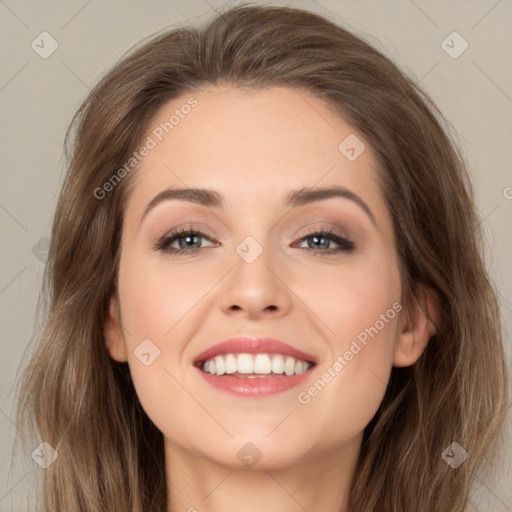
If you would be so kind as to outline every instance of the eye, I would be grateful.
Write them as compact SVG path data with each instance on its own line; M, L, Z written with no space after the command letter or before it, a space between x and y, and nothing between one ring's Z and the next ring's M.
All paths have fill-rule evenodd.
M299 241L299 244L307 242L307 247L298 247L312 252L316 256L327 256L342 253L352 253L355 248L355 243L342 235L337 233L333 230L321 230L311 232L303 235ZM204 233L198 230L183 228L162 236L155 246L155 250L174 255L187 254L194 254L205 248L201 243L202 240L207 240L211 242L216 242ZM337 247L331 247L333 242Z
M347 253L352 253L355 248L355 243L344 236L335 232L334 230L322 230L312 232L303 236L300 240L301 243L307 242L307 247L300 247L317 254L314 255L322 256L326 256L344 252ZM331 247L333 241L338 247Z
M201 247L201 239L211 240L207 235L200 231L191 229L179 229L160 238L155 247L155 249L166 253L175 254L192 254L197 252L204 247ZM172 246L177 242L178 247Z

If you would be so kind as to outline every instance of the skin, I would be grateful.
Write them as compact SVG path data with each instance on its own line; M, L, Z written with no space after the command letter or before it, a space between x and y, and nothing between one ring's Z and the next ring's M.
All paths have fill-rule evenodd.
M370 145L351 163L337 147L351 133L364 142L364 138L320 100L305 92L283 87L254 90L212 86L168 102L155 118L147 135L193 95L198 104L141 162L125 209L117 297L113 297L105 330L106 345L112 359L128 362L141 406L164 435L170 511L258 511L345 510L343 502L356 463L364 429L379 407L393 366L408 366L418 360L434 330L420 308L406 304L308 404L299 403L297 393L308 389L349 347L358 334L374 324L395 303L400 304L402 291L392 221L377 182L374 158ZM304 385L267 397L240 398L218 391L207 384L192 366L192 359L207 348L232 336L273 336L317 357L319 362ZM292 208L283 205L290 189L341 185L356 194L371 208L376 224L355 201L338 197ZM165 200L150 210L141 223L142 212L157 194L169 187L214 189L226 198L223 210L179 200ZM179 226L198 229L206 235L195 240L200 252L176 256L154 249L160 238ZM316 247L313 240L300 235L331 228L354 241L355 251L318 256L337 245L334 240ZM240 257L235 248L249 235L262 247L263 253L250 264ZM145 367L133 352L148 337L161 351L151 364ZM246 467L236 454L250 441L262 455L252 467Z

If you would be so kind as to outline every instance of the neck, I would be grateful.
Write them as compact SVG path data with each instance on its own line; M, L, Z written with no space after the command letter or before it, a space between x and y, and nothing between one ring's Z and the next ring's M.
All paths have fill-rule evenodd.
M358 436L336 451L331 450L306 456L288 466L268 467L257 464L250 468L224 465L210 459L184 450L166 439L165 444L166 468L168 492L168 512L226 512L236 510L243 512L267 510L278 510L282 512L297 512L297 510L321 510L327 512L347 512L345 502L359 452L362 437Z

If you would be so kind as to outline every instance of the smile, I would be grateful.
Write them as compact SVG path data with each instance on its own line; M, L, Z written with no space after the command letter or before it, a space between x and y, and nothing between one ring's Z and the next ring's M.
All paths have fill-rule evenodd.
M217 390L241 397L263 397L283 392L302 384L311 374L312 370L317 364L316 357L281 341L270 338L261 338L257 339L244 336L227 340L204 351L195 358L193 362L194 367L201 377L211 386Z
M314 363L282 354L250 354L246 353L236 354L229 354L219 355L204 362L201 368L203 372L219 376L226 375L230 375L241 378L261 378L267 375L280 375L285 374L286 376L299 375L308 370Z

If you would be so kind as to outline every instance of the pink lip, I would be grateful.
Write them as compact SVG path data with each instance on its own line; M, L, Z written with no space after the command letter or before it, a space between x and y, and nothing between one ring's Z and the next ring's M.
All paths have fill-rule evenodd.
M197 370L208 384L219 390L238 396L262 397L285 391L297 386L310 376L310 371L317 363L317 357L299 350L281 341L269 338L256 339L243 337L227 340L208 349L197 356L194 360L194 364ZM264 377L236 377L226 374L219 376L206 373L199 367L201 362L226 353L261 353L289 355L297 359L313 362L313 366L305 372L299 375L287 376L283 374Z
M281 341L270 338L259 338L259 339L244 337L239 337L226 340L204 351L193 359L194 364L210 359L216 356L231 353L248 353L255 354L260 353L277 354L277 353L294 357L294 358L317 363L315 356L304 352L293 347Z
M245 397L263 397L285 391L297 386L310 377L311 369L299 375L288 376L282 375L276 375L269 377L243 378L234 377L227 375L218 376L203 372L200 368L196 368L206 382L215 388L233 395Z

